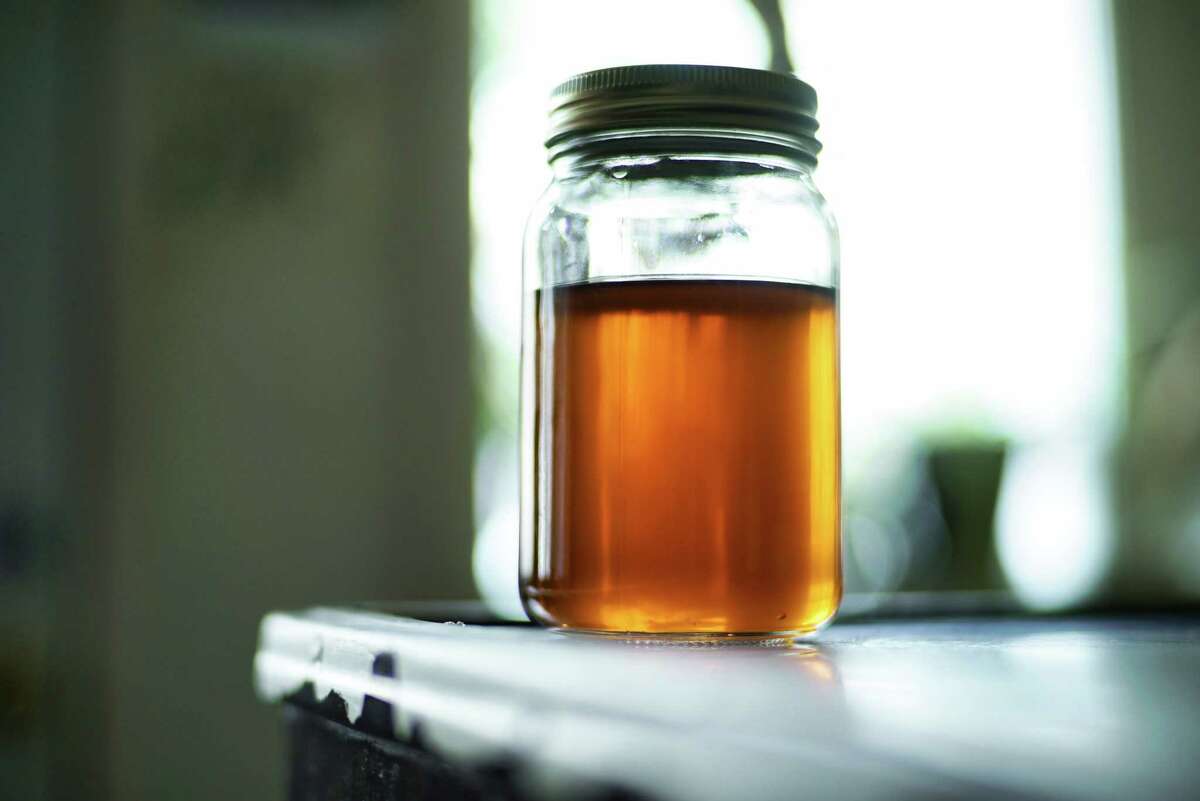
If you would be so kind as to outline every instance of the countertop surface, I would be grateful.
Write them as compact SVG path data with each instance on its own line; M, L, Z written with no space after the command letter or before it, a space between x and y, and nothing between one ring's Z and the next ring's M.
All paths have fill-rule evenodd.
M1049 798L1068 799L1195 798L1200 780L1200 615L972 616L876 619L836 623L813 641L786 648L652 646L551 633L528 626L463 624L450 614L443 623L363 610L321 608L266 616L262 624L254 678L261 699L272 702L303 697L343 704L349 724L363 719L364 701L387 709L388 734L468 767L503 764L515 770L531 795L552 798L595 784L660 799L775 798Z

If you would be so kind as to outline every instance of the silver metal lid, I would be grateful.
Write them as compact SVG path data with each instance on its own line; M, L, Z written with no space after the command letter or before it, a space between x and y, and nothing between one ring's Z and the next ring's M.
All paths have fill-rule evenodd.
M551 125L546 144L551 161L567 154L705 152L779 152L814 164L821 145L815 138L817 97L812 87L789 74L734 67L694 65L641 65L609 68L576 75L559 85L552 93Z

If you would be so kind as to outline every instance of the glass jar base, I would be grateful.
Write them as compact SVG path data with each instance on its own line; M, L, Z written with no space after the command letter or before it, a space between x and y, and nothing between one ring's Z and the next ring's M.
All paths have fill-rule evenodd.
M617 641L639 646L689 648L787 648L801 640L810 639L817 634L817 629L808 631L796 630L761 632L657 632L615 631L566 627L551 627L549 631L567 636L608 641Z

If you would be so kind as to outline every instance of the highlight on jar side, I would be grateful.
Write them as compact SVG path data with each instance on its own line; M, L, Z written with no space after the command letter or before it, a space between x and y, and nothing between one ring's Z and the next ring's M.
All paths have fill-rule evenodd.
M555 89L547 148L554 179L531 216L526 235L523 282L521 595L529 616L546 627L635 638L715 642L784 642L817 631L833 617L841 597L840 530L840 420L836 225L812 178L818 152L815 91L791 75L739 68L686 65L646 65L607 69L575 76Z

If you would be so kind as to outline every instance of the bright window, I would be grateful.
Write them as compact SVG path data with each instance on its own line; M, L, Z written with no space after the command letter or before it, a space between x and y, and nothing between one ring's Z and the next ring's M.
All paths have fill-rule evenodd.
M1093 2L823 2L784 2L795 69L818 90L823 151L816 178L841 223L845 466L848 494L870 496L887 456L932 431L981 430L1016 443L999 515L1002 554L1016 587L1035 603L1060 604L1087 590L1103 569L1109 547L1098 466L1116 415L1120 320L1118 261L1120 249L1115 103L1106 5ZM574 72L618 64L674 62L764 66L768 41L748 1L474 0L471 197L474 233L473 296L483 403L476 465L477 579L485 596L500 608L516 609L516 440L521 238L525 215L549 178L541 146L549 90ZM1046 550L1033 538L1051 497L1046 484L1060 483L1082 507L1047 519L1058 545ZM1043 472L1021 477L1021 464Z

